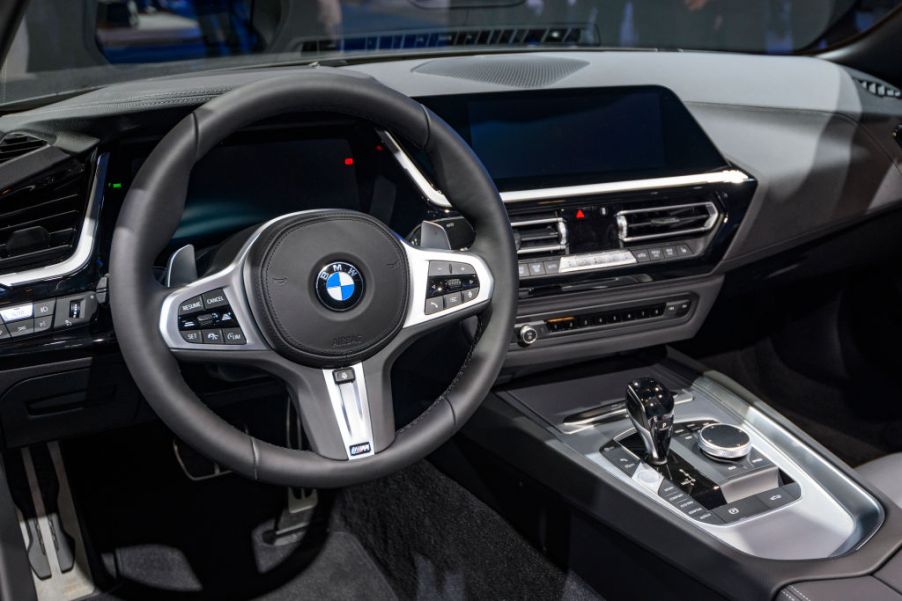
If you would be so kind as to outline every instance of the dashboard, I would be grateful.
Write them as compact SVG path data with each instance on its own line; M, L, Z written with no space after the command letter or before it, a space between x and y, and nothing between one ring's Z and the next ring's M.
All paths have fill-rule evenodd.
M902 121L902 100L868 93L863 74L816 59L688 53L546 52L509 55L374 62L340 67L356 77L372 77L419 100L452 125L483 161L507 206L518 247L521 301L505 370L514 374L691 338L701 326L729 278L766 281L802 266L813 247L902 207L902 148L892 134ZM226 90L290 72L303 77L304 69L282 68L226 72L121 84L34 110L0 117L0 145L27 142L27 151L0 166L0 355L8 366L25 368L116 353L106 294L109 246L119 209L141 164L161 137L188 112ZM201 273L216 268L219 252L262 221L287 212L327 207L358 210L377 217L408 242L466 248L473 234L435 183L433 167L405 141L351 117L325 113L290 116L250 126L214 148L193 170L181 227L157 261L161 278L174 251L193 244ZM773 79L795 83L770 88ZM767 261L789 255L774 268ZM17 423L33 418L26 410Z

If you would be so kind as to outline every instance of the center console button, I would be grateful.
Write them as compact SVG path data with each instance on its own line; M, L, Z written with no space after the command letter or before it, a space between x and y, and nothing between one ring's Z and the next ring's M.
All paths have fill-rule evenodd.
M553 261L545 261L544 264L546 274L551 275L555 275L559 273L559 269L560 263L558 259Z
M750 439L747 433L740 428L729 424L715 423L703 427L698 433L699 448L707 455L716 459L724 459L733 460L742 458L749 454L751 447Z
M5 340L9 338L10 338L10 336L8 330L4 325L0 324L0 340Z
M178 315L185 315L203 310L204 306L203 302L200 296L196 296L181 303L178 310Z
M625 449L618 445L607 449L603 453L604 457L615 465L619 469L631 478L638 468L639 460Z
M14 338L34 333L34 319L26 319L12 323L8 323L7 325L10 335Z
M39 301L34 303L33 314L35 318L48 317L52 319L55 308L55 299Z
M543 263L540 262L528 263L529 273L532 277L533 276L545 275L545 268Z
M798 483L791 483L769 491L766 491L757 495L757 498L765 504L769 508L777 508L792 502L800 497L800 488Z
M33 313L33 304L24 304L0 309L0 318L8 324L19 320L23 320L32 317Z
M36 316L34 319L34 332L42 332L51 329L53 321L53 316L51 313L50 315L39 317Z
M756 497L747 497L747 498L715 508L713 511L718 517L726 523L734 522L740 519L752 516L766 511L768 507Z

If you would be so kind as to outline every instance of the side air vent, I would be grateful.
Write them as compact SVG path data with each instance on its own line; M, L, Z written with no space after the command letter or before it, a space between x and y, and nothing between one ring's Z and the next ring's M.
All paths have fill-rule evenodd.
M874 95L880 97L889 97L891 98L902 99L902 93L899 89L886 84L870 80L856 78L856 82L865 90Z
M567 249L568 239L567 227L563 218L553 214L531 216L527 218L511 219L511 225L513 229L518 255L523 256L551 255L563 253Z
M715 227L720 215L715 203L709 201L696 203L625 210L619 211L616 215L619 239L625 243L664 238L698 235L709 231Z
M14 132L4 135L0 141L0 165L23 155L43 147L47 145L47 143L28 134Z
M28 185L0 192L0 273L9 273L25 267L48 264L65 258L72 254L84 216L86 200L85 169L80 163L70 163L66 168L32 182Z

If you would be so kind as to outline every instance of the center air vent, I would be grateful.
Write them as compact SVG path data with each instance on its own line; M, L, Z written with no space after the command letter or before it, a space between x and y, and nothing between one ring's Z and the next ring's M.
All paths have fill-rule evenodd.
M85 180L86 171L81 163L71 163L63 169L22 186L0 191L0 273L9 273L24 267L44 265L67 258L73 252L84 216L86 199Z
M48 145L44 141L24 133L8 133L0 141L0 165L23 155Z
M566 250L568 241L567 228L564 219L554 214L515 218L511 221L519 256L527 255L531 256L560 254Z
M720 214L715 204L709 201L696 203L625 210L619 211L616 215L619 239L625 243L664 238L696 235L708 232L717 224Z

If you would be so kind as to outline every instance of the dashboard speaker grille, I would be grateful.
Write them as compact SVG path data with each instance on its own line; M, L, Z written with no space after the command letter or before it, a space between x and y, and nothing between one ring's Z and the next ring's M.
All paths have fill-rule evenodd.
M588 65L586 61L563 58L539 57L490 57L466 57L442 59L431 61L414 68L413 72L522 88L542 88L555 83L571 75Z

